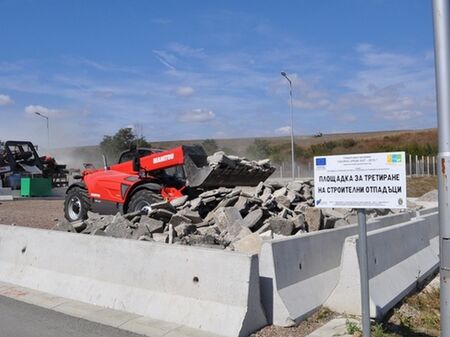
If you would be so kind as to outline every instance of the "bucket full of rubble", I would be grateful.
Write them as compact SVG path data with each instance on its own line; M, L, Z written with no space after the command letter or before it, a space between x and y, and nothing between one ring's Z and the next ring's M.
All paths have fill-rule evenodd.
M186 177L186 182L189 187L211 189L221 187L248 186L256 186L259 182L264 181L272 175L275 169L270 163L269 159L257 161L252 161L237 156L227 155L224 152L220 151L211 156L207 157L204 149L200 146L187 146L183 148L185 156L184 170Z

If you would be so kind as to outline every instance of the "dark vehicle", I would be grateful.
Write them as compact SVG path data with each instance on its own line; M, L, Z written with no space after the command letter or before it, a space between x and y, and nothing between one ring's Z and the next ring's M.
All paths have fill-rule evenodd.
M68 187L68 180L66 166L58 164L55 159L49 156L39 156L34 145L30 142L26 141L7 141L4 143L0 143L0 182L3 187L10 187L14 189L20 188L20 177L37 177L52 178L52 187Z

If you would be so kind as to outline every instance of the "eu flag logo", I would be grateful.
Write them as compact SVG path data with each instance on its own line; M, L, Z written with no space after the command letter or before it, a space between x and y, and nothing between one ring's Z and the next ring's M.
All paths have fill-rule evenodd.
M326 158L316 158L316 165L319 166L325 166L326 164Z

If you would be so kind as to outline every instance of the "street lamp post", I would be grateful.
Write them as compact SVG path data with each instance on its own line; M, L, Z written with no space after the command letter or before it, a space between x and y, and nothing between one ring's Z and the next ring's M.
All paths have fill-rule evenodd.
M285 71L281 72L281 75L286 78L289 84L290 90L290 120L291 128L290 126L291 140L291 154L292 174L292 178L294 181L295 177L295 161L294 146L294 142L293 121L293 109L292 88L292 82L287 75Z
M38 112L35 112L35 114L41 117L46 119L47 135L47 152L50 148L50 141L49 124L49 117L42 114Z

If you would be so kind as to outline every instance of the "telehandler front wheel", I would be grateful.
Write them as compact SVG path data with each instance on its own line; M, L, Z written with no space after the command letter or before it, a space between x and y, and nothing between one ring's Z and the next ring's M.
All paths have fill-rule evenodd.
M79 187L74 187L68 191L65 200L64 205L64 209L65 217L68 221L72 222L80 220L85 220L88 216L87 214L90 208L90 203L88 195L86 190Z
M163 200L161 196L149 190L143 189L145 190L140 190L133 194L128 205L127 209L127 213L131 213L139 211L144 210L148 213L152 210L152 204L160 202Z

